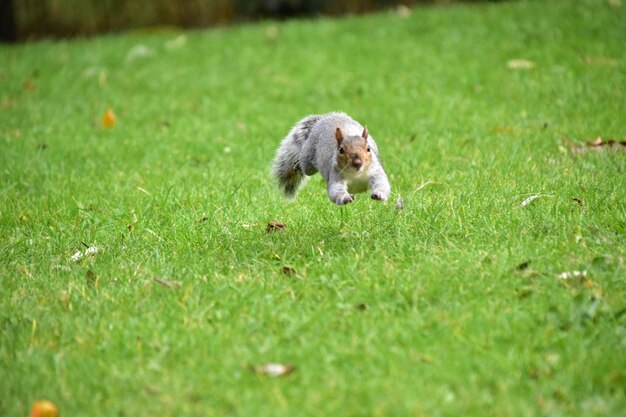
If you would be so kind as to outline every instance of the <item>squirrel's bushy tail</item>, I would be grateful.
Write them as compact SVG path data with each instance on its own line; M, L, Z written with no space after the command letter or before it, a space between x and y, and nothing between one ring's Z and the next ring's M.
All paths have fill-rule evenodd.
M273 176L277 179L279 187L286 197L290 198L294 197L299 187L305 182L307 178L302 169L299 162L301 150L304 143L307 139L312 128L321 116L317 115L313 115L305 118L298 122L291 130L288 135L284 138L279 147L273 163L272 170Z

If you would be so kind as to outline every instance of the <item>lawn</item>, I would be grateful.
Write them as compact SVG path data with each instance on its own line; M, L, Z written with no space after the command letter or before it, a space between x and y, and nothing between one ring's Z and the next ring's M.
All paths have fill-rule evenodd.
M626 157L623 145L589 147L587 141L626 139L626 3L617 1L578 1L527 1L432 7L346 18L262 23L187 32L163 29L64 41L40 41L0 49L0 416L28 416L33 401L49 398L66 416L622 416L626 407ZM343 110L369 127L392 185L391 201L380 203L363 194L343 209L329 202L321 177L315 176L292 203L284 201L268 173L279 141L303 115ZM250 370L266 363L293 364L293 373L277 377ZM269 221L284 222L285 231L266 232ZM110 128L101 121L108 108L117 116ZM395 208L399 195L405 203L402 212Z

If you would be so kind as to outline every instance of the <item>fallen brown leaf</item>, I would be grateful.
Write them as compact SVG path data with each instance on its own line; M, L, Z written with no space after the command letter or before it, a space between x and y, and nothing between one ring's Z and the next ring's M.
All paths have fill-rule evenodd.
M267 233L276 232L282 230L286 230L286 226L284 223L280 222L270 221L267 225L266 229Z
M617 146L626 146L626 141L617 141L612 139L604 140L603 139L599 137L594 140L586 142L587 146L592 147L597 147L610 146L608 147Z
M295 275L296 271L294 268L287 266L283 266L282 269L283 274L290 276Z
M606 149L621 149L622 147L626 147L626 140L623 141L619 141L611 139L606 140L599 137L593 140L587 141L586 140L585 145L580 145L571 141L567 137L562 137L562 141L565 143L572 153L585 153L590 150L598 151L602 151Z

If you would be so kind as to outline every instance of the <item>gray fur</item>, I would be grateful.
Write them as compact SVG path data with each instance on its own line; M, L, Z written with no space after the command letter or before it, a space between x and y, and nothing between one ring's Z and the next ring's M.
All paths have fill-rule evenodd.
M312 115L306 117L297 123L283 140L280 145L273 163L272 172L278 181L280 187L286 197L290 198L294 197L299 187L306 181L306 177L303 172L299 163L301 150L305 141L308 137L312 128L321 116L317 115Z
M335 137L335 131L338 126L346 136L361 136L364 127L344 113L335 112L322 115L311 115L298 122L283 140L280 145L273 163L272 171L286 197L293 198L299 188L309 176L319 172L328 184L328 194L330 199L337 204L345 204L353 201L354 196L348 191L361 192L368 188L372 190L372 198L380 200L387 200L390 192L390 186L387 177L379 160L377 146L371 134L368 139L368 143L372 152L372 160L365 179L369 181L369 187L361 187L361 184L351 183L351 177L341 174L336 165L336 159L337 145Z

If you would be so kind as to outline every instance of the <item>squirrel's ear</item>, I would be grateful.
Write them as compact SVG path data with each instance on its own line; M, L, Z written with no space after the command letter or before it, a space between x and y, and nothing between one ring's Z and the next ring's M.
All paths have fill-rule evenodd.
M364 139L367 139L369 135L367 127L365 126L363 131L362 136Z
M344 139L343 134L340 128L338 126L336 129L335 135L337 142L338 146L339 145L343 142Z

